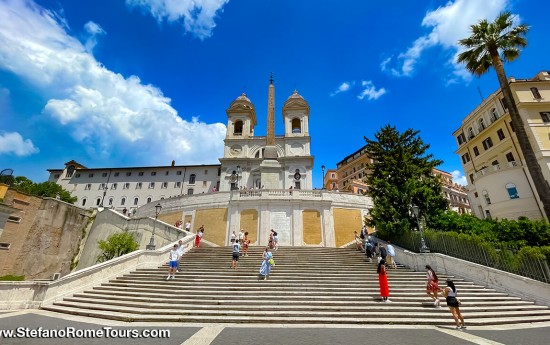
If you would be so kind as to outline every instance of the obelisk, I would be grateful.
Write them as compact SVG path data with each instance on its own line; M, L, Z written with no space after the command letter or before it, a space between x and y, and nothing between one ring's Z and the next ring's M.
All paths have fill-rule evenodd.
M264 151L262 163L260 165L261 179L261 183L265 189L280 189L282 185L280 177L281 171L281 166L277 159L278 157L275 141L275 93L273 77L271 73L270 79L270 83L268 91L268 116L267 121L266 144Z

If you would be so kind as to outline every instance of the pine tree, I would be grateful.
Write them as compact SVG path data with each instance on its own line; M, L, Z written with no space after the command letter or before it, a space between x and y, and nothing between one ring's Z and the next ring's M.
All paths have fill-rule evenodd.
M365 137L367 143L366 150L373 162L367 167L370 171L367 177L368 195L373 198L374 206L366 222L371 226L376 226L378 232L384 236L392 237L400 235L417 225L417 221L411 213L411 205L419 206L421 217L428 219L448 207L447 200L442 196L440 179L433 174L433 169L443 162L426 153L430 146L424 143L418 135L419 131L408 129L400 134L395 127L387 125L375 134L375 140L371 140Z

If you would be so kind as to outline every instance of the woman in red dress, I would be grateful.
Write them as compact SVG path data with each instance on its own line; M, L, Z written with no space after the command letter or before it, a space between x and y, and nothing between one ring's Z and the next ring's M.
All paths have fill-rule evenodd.
M195 247L200 247L200 243L202 238L204 234L204 228L202 225L198 230L195 239Z
M380 294L384 302L388 303L392 302L388 299L389 297L389 289L384 259L382 259L379 263L377 268L377 272L379 276L379 278Z

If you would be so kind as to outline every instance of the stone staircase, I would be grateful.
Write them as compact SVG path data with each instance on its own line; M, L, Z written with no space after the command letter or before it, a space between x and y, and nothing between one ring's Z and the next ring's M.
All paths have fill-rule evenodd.
M275 264L268 280L260 280L258 274L263 248L252 246L247 257L241 257L238 269L230 269L231 251L229 247L205 247L187 252L182 259L181 272L176 274L176 279L167 281L167 264L155 269L140 269L48 306L42 306L45 310L99 318L127 321L164 322L285 323L316 324L399 324L454 325L452 318L443 300L441 308L436 308L425 292L425 273L412 271L403 266L388 270L391 303L381 303L375 263L369 263L361 253L351 249L299 247L282 247L274 254ZM550 310L546 307L456 278L452 276L462 301L461 310L468 325L487 325L525 323L550 321ZM441 273L440 280L444 281L447 277Z

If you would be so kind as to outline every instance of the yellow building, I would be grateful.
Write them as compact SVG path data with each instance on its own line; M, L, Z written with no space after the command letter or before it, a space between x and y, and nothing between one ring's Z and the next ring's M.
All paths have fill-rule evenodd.
M468 191L473 213L480 218L486 217L516 219L522 215L532 219L544 219L543 209L528 171L512 125L510 115L504 104L502 91L499 89L486 99L463 120L461 126L452 134L456 137L459 148L455 152L460 156L468 182ZM550 73L544 70L531 79L509 79L511 90L532 146L547 182L550 181Z
M449 208L454 211L460 214L471 214L471 209L470 204L467 193L467 189L465 187L454 182L452 178L452 174L438 169L434 169L433 172L434 175L439 176L441 183L442 192L444 196L447 200L449 204Z
M367 185L364 181L369 171L367 168L367 164L372 163L372 159L367 154L365 145L364 147L349 155L337 163L336 175L338 179L337 184L338 190L350 192L354 194L364 194L367 190Z

